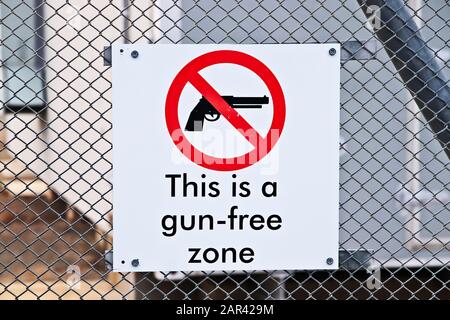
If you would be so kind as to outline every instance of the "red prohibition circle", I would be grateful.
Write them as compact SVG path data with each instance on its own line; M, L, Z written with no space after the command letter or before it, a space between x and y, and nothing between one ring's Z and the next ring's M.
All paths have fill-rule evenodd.
M174 79L168 91L166 100L165 109L166 125L173 141L180 151L189 159L193 162L205 168L218 171L230 171L242 169L252 165L260 160L270 152L278 140L284 127L286 110L284 94L280 85L277 79L270 69L263 63L254 57L242 52L231 50L218 50L201 55L191 61L181 69ZM273 117L271 125L266 137L260 137L254 149L247 153L238 157L226 158L220 158L208 155L199 150L192 145L184 134L181 128L178 113L179 101L182 92L188 82L192 83L193 78L199 75L199 71L210 66L223 63L234 64L247 68L258 75L265 84L269 91L273 102Z

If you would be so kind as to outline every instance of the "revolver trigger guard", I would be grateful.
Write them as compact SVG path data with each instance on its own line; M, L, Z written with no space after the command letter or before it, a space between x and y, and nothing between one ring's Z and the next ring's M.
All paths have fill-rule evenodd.
M216 121L220 118L220 114L207 114L209 113L205 114L205 119L208 121L212 122ZM209 115L209 119L208 117Z

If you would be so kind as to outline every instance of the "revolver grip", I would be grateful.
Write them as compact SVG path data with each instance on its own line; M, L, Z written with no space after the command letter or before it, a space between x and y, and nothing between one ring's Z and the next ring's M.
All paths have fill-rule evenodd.
M185 131L202 131L205 117L205 115L196 108L194 108L191 112L185 127Z

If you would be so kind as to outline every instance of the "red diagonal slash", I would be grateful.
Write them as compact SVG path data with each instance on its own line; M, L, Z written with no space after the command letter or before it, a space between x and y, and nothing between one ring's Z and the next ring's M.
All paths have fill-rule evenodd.
M234 109L225 101L222 97L198 72L191 74L189 81L211 104L218 112L222 115L252 144L257 148L259 143L260 143L264 140L254 128Z

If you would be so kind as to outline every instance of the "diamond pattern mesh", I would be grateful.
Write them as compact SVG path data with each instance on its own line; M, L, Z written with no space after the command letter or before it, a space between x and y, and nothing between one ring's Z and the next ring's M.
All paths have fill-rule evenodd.
M255 0L109 1L3 0L0 5L1 54L0 167L0 299L368 299L449 299L450 219L449 160L409 92L356 0L315 0L297 1ZM341 127L340 224L341 269L333 272L271 271L240 272L151 273L121 274L108 271L105 252L112 249L112 179L111 66L103 66L103 48L115 42L180 43L301 43L346 42L354 40L364 43L377 41L376 53L371 59L343 61L341 72ZM450 5L444 0L428 1L410 0L402 5L408 7L424 41L433 52L442 72L448 78ZM286 254L295 254L295 243L286 243ZM135 199L148 207L148 199Z

